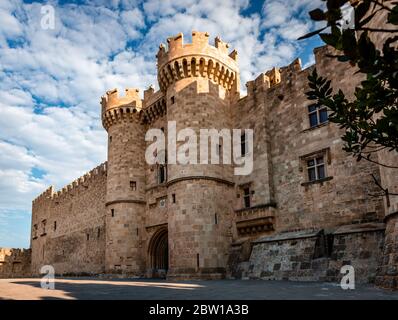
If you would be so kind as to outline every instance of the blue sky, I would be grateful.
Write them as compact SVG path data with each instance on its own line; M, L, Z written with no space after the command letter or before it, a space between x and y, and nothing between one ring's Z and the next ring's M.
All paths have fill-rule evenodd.
M297 37L315 28L306 13L312 9L320 6L320 0L268 0L264 1L230 0L215 1L201 0L112 0L46 1L1 0L0 5L0 156L0 247L29 247L31 210L31 201L51 184L58 189L106 160L106 132L102 129L99 117L99 100L106 90L114 88L138 87L142 91L153 83L157 88L155 55L161 42L165 43L167 37L183 32L187 42L192 30L207 31L212 38L219 36L238 50L241 75L242 91L246 82L275 66L287 65L297 57L301 58L304 68L314 63L312 49L322 44L317 38L297 42ZM43 30L40 23L42 16L41 9L44 4L51 4L55 10L55 30Z

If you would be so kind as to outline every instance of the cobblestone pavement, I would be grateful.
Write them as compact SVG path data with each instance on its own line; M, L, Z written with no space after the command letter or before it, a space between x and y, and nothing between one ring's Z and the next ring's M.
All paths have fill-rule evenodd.
M104 280L97 278L64 278L56 279L54 290L46 290L41 288L39 279L30 279L0 279L0 299L189 299L269 299L341 299L346 300L379 299L391 299L398 300L398 291L393 292L380 289L370 285L358 285L355 290L342 290L338 284L329 283L249 280L187 281L172 281L149 279L120 279Z

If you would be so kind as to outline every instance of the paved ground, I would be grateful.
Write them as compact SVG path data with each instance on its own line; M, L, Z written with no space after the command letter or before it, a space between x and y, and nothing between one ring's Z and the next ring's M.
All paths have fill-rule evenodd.
M398 300L398 291L394 292L383 290L367 285L357 286L356 290L342 290L339 285L330 283L298 282L250 280L189 281L182 281L174 282L163 280L148 280L126 279L103 280L95 278L63 278L55 280L55 290L46 290L41 288L39 279L0 279L0 299L211 299L336 299L351 299L355 300L368 299L391 299Z

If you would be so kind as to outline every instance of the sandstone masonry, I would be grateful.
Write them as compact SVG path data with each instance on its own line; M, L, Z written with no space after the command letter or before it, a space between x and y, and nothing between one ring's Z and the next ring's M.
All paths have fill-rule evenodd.
M137 89L127 89L122 96L115 90L108 91L101 101L102 124L108 133L108 161L56 193L51 187L32 202L32 272L36 275L43 264L52 264L57 274L93 274L104 273L137 276L179 278L248 278L338 281L341 277L340 268L347 263L355 267L359 282L372 282L376 277L383 286L397 287L397 204L368 195L379 191L370 174L390 184L393 191L397 184L397 175L366 161L357 162L342 150L341 129L328 122L320 106L311 106L305 95L309 75L315 66L320 74L332 79L333 85L350 94L361 79L348 65L327 57L332 51L328 46L314 50L316 65L303 70L299 58L283 68L273 68L247 83L247 96L240 97L238 54L219 38L210 46L207 33L193 31L191 43L184 43L182 34L169 38L167 46L161 44L157 57L159 92L150 87L144 92L142 100ZM148 144L144 137L148 129L159 128L167 134L167 121L176 121L178 130L189 127L198 133L200 129L254 129L253 172L246 176L234 176L232 165L219 164L199 165L166 164L148 165L144 157Z

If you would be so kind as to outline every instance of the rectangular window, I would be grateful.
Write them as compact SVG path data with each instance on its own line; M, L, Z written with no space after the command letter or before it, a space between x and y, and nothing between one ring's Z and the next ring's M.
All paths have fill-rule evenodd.
M166 166L164 165L160 165L158 168L158 183L161 184L165 182L166 180Z
M42 235L45 235L46 233L46 225L47 221L45 220L43 220L42 223Z
M311 104L313 105L308 106L308 110L309 116L310 127L314 127L319 125L328 121L328 115L326 106L324 106L316 104Z
M250 189L251 188L247 187L243 189L244 193L243 200L244 198L244 206L245 208L249 208L251 207L250 190Z
M38 229L38 225L36 224L34 224L33 231L33 238L37 238Z
M87 232L86 237L86 238L88 242L90 237L88 233Z
M245 133L244 132L241 136L241 155L242 157L246 155L247 153L247 137Z
M172 194L172 203L176 203L176 195L174 194Z
M57 223L58 222L54 221L54 231L56 231L57 227Z
M136 191L136 186L137 188L136 184L136 181L130 181L130 187L132 191Z
M173 95L171 98L171 104L174 104L175 102L175 98Z
M323 179L326 177L325 170L324 157L322 156L318 156L308 160L307 161L308 181L314 181L318 180Z
M114 217L114 213L115 213L114 209L111 209L111 216Z

